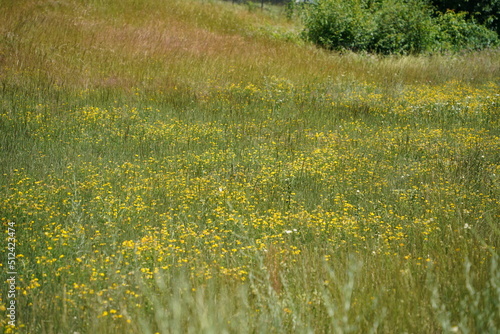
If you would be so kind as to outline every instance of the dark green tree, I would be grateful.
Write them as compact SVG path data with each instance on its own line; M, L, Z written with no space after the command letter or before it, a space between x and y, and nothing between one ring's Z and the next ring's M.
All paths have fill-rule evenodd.
M448 10L443 13L436 12L435 8L426 0L321 0L316 5L306 8L304 37L322 47L333 50L347 50L379 53L384 54L402 54L444 52L458 52L468 50L477 50L499 46L497 33L478 23L476 19L468 19L466 12Z
M490 29L496 31L500 36L500 0L431 0L431 2L440 12L444 13L448 10L452 10L456 12L467 12L468 18L474 18L479 23L484 25Z

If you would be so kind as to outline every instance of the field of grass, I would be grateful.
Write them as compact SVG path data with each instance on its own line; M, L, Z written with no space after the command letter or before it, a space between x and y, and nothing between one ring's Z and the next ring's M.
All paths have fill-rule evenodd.
M264 10L210 0L100 0L18 1L0 0L0 220L4 231L1 248L0 325L4 333L497 333L500 329L500 62L500 50L450 55L384 57L326 52L299 40L300 19L287 17L283 8L268 6ZM15 297L11 297L8 254L15 252ZM15 300L15 326L9 326L9 305Z

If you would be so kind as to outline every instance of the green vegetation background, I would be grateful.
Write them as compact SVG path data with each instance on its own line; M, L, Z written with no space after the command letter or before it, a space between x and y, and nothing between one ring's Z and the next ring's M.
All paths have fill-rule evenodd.
M456 12L450 9L440 13L437 7L427 0L380 0L376 1L368 0L354 0L350 1L332 0L323 0L313 4L307 4L297 5L291 2L290 7L298 6L304 7L305 27L305 37L317 44L328 49L373 52L385 54L431 53L436 52L458 52L466 50L478 50L486 48L498 47L499 41L495 26L498 14L488 15L492 9L485 4L482 9L478 4L474 7L484 13L466 12ZM476 17L482 20L488 27L476 21Z

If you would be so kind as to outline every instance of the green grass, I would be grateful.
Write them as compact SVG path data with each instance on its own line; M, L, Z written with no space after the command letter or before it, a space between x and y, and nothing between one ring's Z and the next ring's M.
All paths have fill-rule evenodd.
M7 223L15 221L17 285L17 327L7 327L8 283L1 285L1 324L5 333L371 333L496 333L500 327L499 306L500 130L500 67L498 50L447 56L376 57L369 55L327 53L301 41L294 35L302 29L299 20L287 19L283 9L275 7L262 11L215 1L44 1L0 2L0 218L5 230L1 270L7 274Z

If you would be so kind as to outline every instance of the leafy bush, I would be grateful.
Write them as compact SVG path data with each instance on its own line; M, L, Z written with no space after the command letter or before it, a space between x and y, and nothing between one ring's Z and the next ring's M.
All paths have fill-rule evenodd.
M482 49L498 45L499 40L496 33L479 24L474 21L467 21L466 18L467 13L464 12L456 13L452 11L447 11L447 12L438 16L436 20L439 31L437 38L439 45L442 50L448 50L457 51L465 49Z
M373 51L385 54L394 53L418 53L426 51L432 47L433 35L434 28L430 13L430 9L420 0L413 0L406 2L398 0L387 0L381 2L372 14L376 23L376 28L375 37L369 51Z
M500 34L500 0L477 0L473 1L467 0L430 0L431 3L443 14L450 10L457 12L466 12L465 16L467 19L474 18L479 23L494 31L498 34Z
M482 49L493 46L498 45L498 35L472 20L466 20L466 14L449 11L444 14L439 13L435 17L433 8L424 0L353 0L349 1L337 0L324 0L308 8L305 17L305 26L304 37L318 45L331 50L347 50L373 52L385 54L400 54L447 51L457 51L465 49Z
M355 50L366 50L370 46L375 28L375 23L372 16L369 13L367 4L362 0L345 1L337 0L324 0L310 7L305 19L306 30L305 37L315 43L328 49L337 50L342 50L346 49Z

